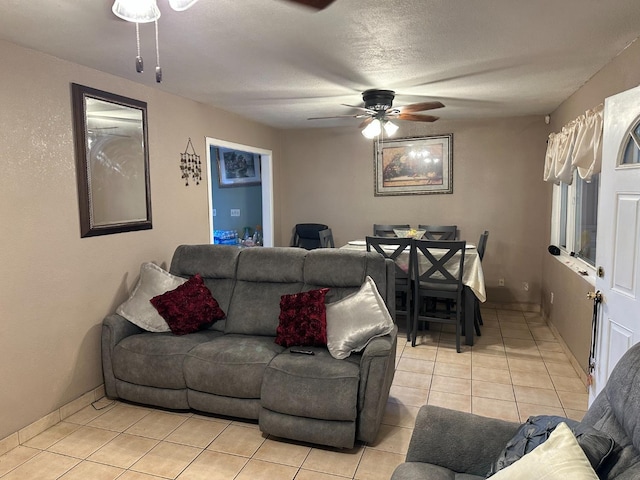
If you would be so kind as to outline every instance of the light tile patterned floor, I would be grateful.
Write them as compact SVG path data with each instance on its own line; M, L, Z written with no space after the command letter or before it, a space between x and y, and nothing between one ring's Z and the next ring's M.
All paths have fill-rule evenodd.
M68 480L153 480L168 479L191 480L292 480L389 479L394 468L404 460L416 414L421 405L431 404L519 422L534 414L556 414L580 419L587 407L586 390L550 330L538 315L507 310L484 309L482 335L473 347L464 347L461 354L456 353L454 335L436 328L422 333L415 349L404 342L404 334L400 333L396 373L386 413L377 441L370 445L358 445L352 450L337 450L276 439L261 433L256 424L191 414L173 413L102 399L97 405L102 410L87 407L22 445L0 457L0 479L5 480L53 479Z

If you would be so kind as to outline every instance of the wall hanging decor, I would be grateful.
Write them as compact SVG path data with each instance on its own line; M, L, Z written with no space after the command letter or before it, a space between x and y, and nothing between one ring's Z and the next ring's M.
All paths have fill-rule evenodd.
M81 232L81 237L101 235L148 229L152 229L147 126L147 103L141 101L72 83L73 118Z
M260 155L256 153L252 153L223 147L216 148L217 156L217 161L220 187L236 187L256 185L261 185L260 159Z
M453 134L441 135L374 142L374 173L375 183L374 196L424 194L445 194L453 192L453 169L452 140Z
M190 177L198 186L202 179L201 174L202 170L200 156L196 154L190 136L185 151L181 155L180 168L182 172L182 177L185 181L185 186L189 186L189 181ZM189 148L190 148L193 153L189 153Z

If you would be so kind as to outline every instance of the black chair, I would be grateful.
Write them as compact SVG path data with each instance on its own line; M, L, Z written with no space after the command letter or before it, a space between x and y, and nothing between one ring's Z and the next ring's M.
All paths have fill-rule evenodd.
M474 325L477 335L480 336L481 335L479 325L483 325L479 300L476 298L474 301ZM485 230L480 236L477 247L477 251L481 262L482 262L486 248L489 232Z
M431 240L457 240L457 226L455 225L435 226L437 225L419 225L418 229L422 230L423 229L425 230L424 239Z
M399 265L398 258L404 252L408 260L411 242L411 238L395 238L373 237L367 236L366 241L367 251L376 251L386 258L393 260L395 264L396 308L395 313L406 318L407 341L411 340L411 286L409 268L409 261L406 262L406 270Z
M303 223L295 225L292 246L304 248L308 250L319 248L321 247L319 232L329 228L327 225L314 223Z
M410 225L408 224L387 225L379 224L373 224L373 235L379 237L397 237L393 229L410 229Z
M447 241L417 240L413 239L411 245L411 252L410 269L412 274L414 307L413 311L412 334L412 346L416 345L418 322L430 322L456 325L456 351L460 353L460 339L464 320L463 282L464 254L466 245L466 241ZM444 309L439 309L439 302L432 302L433 298L454 300Z
M335 245L331 229L327 228L319 232L320 246L322 248L335 248Z

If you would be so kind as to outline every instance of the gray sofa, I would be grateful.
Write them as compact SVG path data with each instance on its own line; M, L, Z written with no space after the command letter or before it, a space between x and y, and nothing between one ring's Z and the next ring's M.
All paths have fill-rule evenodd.
M495 460L519 428L518 424L432 406L425 406L419 411L405 462L396 468L391 480L472 480L485 478ZM636 344L619 361L605 387L588 410L581 423L606 434L615 441L614 448L597 471L599 478L606 480L640 480L640 344Z
M333 302L359 290L367 275L373 278L390 311L394 311L395 294L394 265L376 254L330 249L307 250L296 248L261 248L241 249L231 246L207 245L182 245L175 250L170 269L171 274L187 278L199 273L227 316L209 329L181 336L165 333L146 332L117 314L104 318L102 330L102 357L105 389L108 397L171 409L191 409L212 414L258 420L261 431L280 437L350 449L356 440L371 442L377 435L393 378L396 353L397 327L391 334L376 338L362 351L342 360L334 359L326 348L311 347L315 356L295 354L274 342L280 309L279 304L282 295L324 287L330 288L325 303Z

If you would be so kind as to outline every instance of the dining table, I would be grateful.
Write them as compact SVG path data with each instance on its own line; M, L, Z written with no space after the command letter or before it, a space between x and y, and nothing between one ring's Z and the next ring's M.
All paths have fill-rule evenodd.
M465 344L472 346L474 342L474 332L475 298L482 302L486 302L486 295L485 284L481 260L475 244L467 243L465 248L462 281L464 288L464 304ZM347 250L366 251L366 240L353 240L339 248ZM398 255L395 260L397 265L404 270L408 270L410 249L408 248ZM420 255L424 263L420 261L420 268L425 267L426 269L430 265L424 256ZM451 259L452 264L457 263L456 256ZM390 246L393 251L396 247Z

